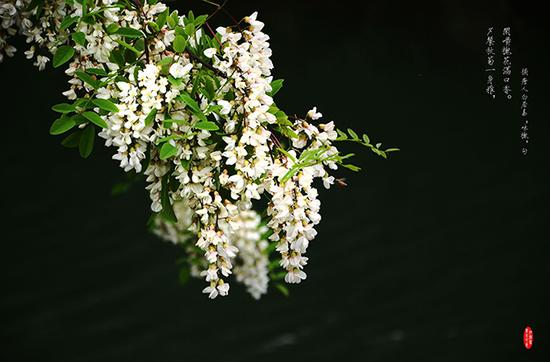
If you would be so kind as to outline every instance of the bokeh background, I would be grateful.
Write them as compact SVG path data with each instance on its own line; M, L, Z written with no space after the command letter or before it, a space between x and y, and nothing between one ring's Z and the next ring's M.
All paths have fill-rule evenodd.
M309 251L308 280L292 289L289 299L274 290L258 302L234 283L229 297L210 301L201 295L202 281L194 281L183 287L178 284L178 248L147 233L148 197L141 184L119 197L110 196L111 186L125 177L98 139L92 157L84 162L75 151L65 149L47 131L55 116L50 106L63 100L66 78L57 70L36 71L21 53L0 65L0 118L4 127L0 148L3 212L0 251L0 361L338 361L547 361L550 353L549 305L549 150L548 103L550 86L547 16L531 2L429 3L397 1L230 1L226 7L237 19L257 9L272 39L276 77L287 80L276 101L289 113L302 114L315 105L340 127L366 131L372 139L403 150L385 161L351 146L364 170L358 174L342 171L350 187L321 192L323 220ZM494 101L485 95L484 46L488 26L512 28L513 101L505 101L499 91ZM520 155L519 68L529 67L529 154ZM197 13L213 11L199 0L171 2L179 9L192 9ZM522 331L527 324L533 328L535 340L532 351L523 348ZM211 25L229 24L231 20L220 12Z

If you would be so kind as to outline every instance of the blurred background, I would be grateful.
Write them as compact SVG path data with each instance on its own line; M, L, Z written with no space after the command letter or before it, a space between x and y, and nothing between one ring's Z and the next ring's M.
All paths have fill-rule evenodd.
M82 161L77 151L65 149L47 133L55 115L50 106L62 101L67 80L60 70L37 71L23 56L24 42L18 42L19 54L0 65L0 116L5 129L0 146L3 216L0 249L0 361L320 361L547 361L550 354L549 299L549 165L548 87L550 83L547 15L532 3L520 2L433 3L373 1L228 1L226 8L236 19L258 10L272 44L275 77L286 79L276 103L288 113L303 114L314 106L340 127L366 131L373 141L402 148L385 161L347 144L359 156L355 163L364 168L359 174L339 170L338 177L347 177L347 189L321 190L322 216L318 237L309 248L308 280L291 290L288 298L274 290L258 302L233 282L230 297L209 301L201 292L203 281L193 281L183 287L178 284L178 248L147 233L145 224L149 215L148 195L140 183L119 198L110 196L111 186L125 177L98 138L92 158ZM493 25L498 43L503 26L512 27L512 101L503 99L501 77L496 77L497 95L493 101L485 93L486 32ZM529 152L521 155L520 67L529 67ZM197 0L172 2L171 6L204 14L214 8ZM521 338L526 324L534 329L534 347L526 351ZM232 20L220 12L211 25L229 25Z

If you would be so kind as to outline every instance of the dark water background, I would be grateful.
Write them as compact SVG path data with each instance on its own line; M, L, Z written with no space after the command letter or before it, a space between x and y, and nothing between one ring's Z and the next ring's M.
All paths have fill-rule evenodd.
M238 18L258 9L272 40L276 77L287 79L277 101L289 113L303 113L314 105L341 127L368 131L371 138L403 150L386 161L355 150L365 171L358 174L342 172L350 187L322 192L323 220L309 252L308 278L286 298L274 290L257 303L234 283L230 297L209 302L201 293L202 280L180 287L177 279L179 250L145 232L149 199L140 184L123 197L110 197L110 186L124 175L98 140L93 157L85 161L47 134L54 115L49 106L63 100L66 79L56 70L37 72L21 55L0 65L2 141L0 145L3 214L0 250L0 361L548 361L550 347L549 308L549 145L548 109L549 63L547 13L527 2L421 4L413 2L232 1L226 7ZM491 100L484 94L484 40L488 26L512 28L513 101ZM525 157L520 154L519 68L529 66L529 154ZM532 326L536 338L533 350L525 351L521 338L524 325ZM197 0L179 3L179 9L210 10ZM212 25L229 24L230 20L219 14Z

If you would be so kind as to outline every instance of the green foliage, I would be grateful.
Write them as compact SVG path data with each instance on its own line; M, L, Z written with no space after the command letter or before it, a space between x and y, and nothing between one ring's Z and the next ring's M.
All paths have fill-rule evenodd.
M106 111L115 113L119 112L119 108L112 102L110 100L104 99L94 99L92 102L101 109Z
M95 112L87 111L82 114L86 119L93 123L102 128L107 128L108 126L106 122L96 113Z
M218 125L213 122L207 121L201 121L194 125L195 128L210 131L214 131L219 130L219 129Z
M371 144L370 139L367 134L363 134L360 138L356 132L349 128L346 133L338 129L337 130L339 136L335 141L344 141L357 143L362 145L370 149L374 153L381 157L386 158L388 153L393 152L400 151L400 148L389 148L384 150L380 149L382 144L378 143L374 145ZM350 165L341 165L353 171L357 171L359 170L356 166Z
M49 131L51 135L58 135L66 132L71 129L75 126L75 122L73 118L71 118L65 114L62 115L62 116L53 122L51 126Z
M139 30L128 27L121 27L114 31L114 34L120 35L127 38L139 38L144 36L144 34Z
M163 176L161 183L162 186L161 191L161 200L162 210L160 213L164 220L174 223L177 222L177 218L174 212L173 207L170 200L169 191L169 181L170 173Z
M284 81L284 79L278 79L271 82L272 91L267 94L271 96L272 97L273 97L279 92L283 85Z
M162 145L162 146L160 150L160 158L161 160L165 160L174 156L177 154L177 148L168 142L167 142Z
M72 46L62 46L60 47L59 47L54 55L52 63L55 68L56 68L64 64L74 57L75 51Z
M90 124L85 127L80 138L79 143L79 150L81 157L85 158L89 157L93 149L95 137L95 127Z
M75 111L76 109L77 108L73 105L65 103L62 103L52 106L52 110L59 113L70 113Z
M177 35L174 40L173 43L173 47L175 52L180 53L184 52L184 51L186 47L187 43L186 39L182 36L181 35Z

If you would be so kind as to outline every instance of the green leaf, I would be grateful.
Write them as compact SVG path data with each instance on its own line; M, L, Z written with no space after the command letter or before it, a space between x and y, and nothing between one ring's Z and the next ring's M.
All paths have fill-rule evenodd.
M147 24L153 31L158 32L159 32L160 29L157 23L153 22L148 22Z
M279 92L283 85L284 81L284 79L279 79L271 82L271 85L272 91L267 94L272 97L274 96Z
M176 155L177 153L177 148L169 143L170 142L165 142L161 148L160 153L160 158L161 160L165 160Z
M177 97L194 111L196 112L200 112L201 111L199 106L198 104L189 94L185 93L182 93Z
M81 157L86 158L90 155L93 149L95 136L95 127L92 125L87 125L84 129L80 138L79 146L79 150Z
M169 11L169 10L167 7L162 13L158 14L156 22L159 28L162 28L166 23L168 17Z
M146 117L145 120L145 126L148 127L152 125L156 117L157 111L156 107L155 109L154 107Z
M66 29L70 26L78 21L79 17L78 16L74 16L72 17L65 17L64 19L59 26L61 30L65 30Z
M124 67L126 62L125 63L124 54L124 49L116 48L111 51L109 58L110 61L120 66L120 67Z
M66 132L71 129L75 126L75 121L71 118L67 116L65 114L53 122L50 128L49 133L52 135L58 135Z
M106 122L96 113L95 112L87 111L88 112L84 112L82 115L91 122L102 128L107 128L108 126Z
M352 139L357 140L359 139L358 135L353 130L348 128L348 130L347 130L349 134L352 138Z
M83 46L86 44L86 40L85 35L83 32L76 32L71 35L72 40L77 44Z
M385 152L387 153L392 152L396 152L401 150L398 148L388 148L390 149L386 149Z
M114 23L112 23L108 25L106 29L107 34L111 35L116 33L120 28L120 26Z
M107 76L108 74L104 69L100 68L89 68L85 70L87 73L99 76Z
M62 140L61 145L68 148L77 148L79 145L81 134L82 132L79 130L69 135Z
M170 176L170 173L166 173L168 174L164 175L161 181L161 203L162 207L161 216L166 220L173 223L177 222L177 218L174 212L172 205L170 201L169 193L168 180Z
M350 164L340 164L344 167L351 170L352 171L356 172L361 170L361 168L357 166Z
M131 38L139 38L144 36L144 34L140 31L139 30L128 27L122 27L118 29L117 29L114 34L120 35L124 37Z
M73 112L76 110L75 106L70 104L64 103L53 105L51 109L56 112L61 113L68 113Z
M174 28L177 24L176 20L171 16L168 16L166 20L170 29L174 29Z
M210 131L214 131L219 130L219 128L217 124L213 122L209 121L201 121L194 125L195 128Z
M114 113L115 113L119 112L119 108L112 102L110 100L104 99L95 99L94 98L93 103L101 109Z
M185 33L189 36L193 36L195 32L195 27L194 23L187 23L189 24L185 25Z
M99 88L99 82L91 75L81 71L76 71L75 74L78 78L89 85L93 88L95 89Z
M339 129L337 129L337 132L340 138L340 139L345 140L349 139L348 138L347 134L342 131Z
M131 45L121 40L117 39L116 38L115 42L127 49L133 52L137 55L140 55L141 53L141 52Z
M53 58L52 65L53 63L54 68L58 68L60 66L64 64L68 61L74 56L75 52L75 50L70 46L62 46L57 49L57 50Z
M364 143L368 145L370 144L370 140L368 136L366 135L368 134L363 134L362 138L363 138Z
M286 297L288 297L290 293L287 287L284 285L280 283L276 283L275 285L278 290Z
M186 39L182 36L181 35L177 35L174 40L173 43L173 48L175 52L181 53L185 50L187 43Z
M183 268L181 268L179 272L179 281L181 285L185 285L190 279L191 273L189 268L187 267Z

